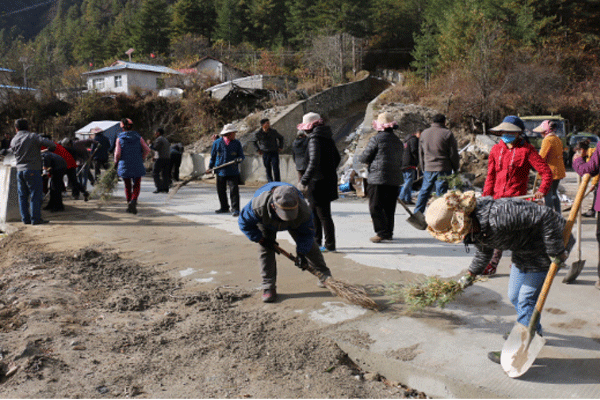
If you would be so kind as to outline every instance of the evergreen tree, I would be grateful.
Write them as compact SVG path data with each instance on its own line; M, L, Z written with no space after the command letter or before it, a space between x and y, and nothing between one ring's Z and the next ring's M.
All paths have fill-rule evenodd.
M243 15L243 11L239 0L220 0L217 10L215 37L229 44L234 45L241 43L244 37L243 34L245 27L243 23L245 19Z
M194 35L200 35L206 38L210 41L212 37L212 32L214 28L216 20L216 14L214 2L210 0L179 0L173 7L173 13L171 27L173 38L178 38L186 34L190 33Z
M262 47L271 47L275 45L281 45L284 39L285 33L285 7L284 0L252 0L249 9L249 21L252 28L248 33L248 37L251 42Z
M286 21L286 35L289 41L298 48L309 45L310 39L314 34L316 28L316 24L315 20L318 13L316 6L318 0L289 0L286 5L287 10Z
M170 14L167 2L164 0L144 0L139 11L136 13L135 18L132 24L131 32L135 50L141 56L148 56L152 53L166 54L169 46L170 22Z

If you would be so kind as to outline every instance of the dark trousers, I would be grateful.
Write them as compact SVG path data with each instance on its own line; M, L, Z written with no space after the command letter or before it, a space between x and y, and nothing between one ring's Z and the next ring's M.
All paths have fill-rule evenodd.
M335 228L331 213L331 201L318 204L313 204L312 206L315 228L315 241L320 248L323 241L323 235L324 237L324 246L331 251L335 251L336 249Z
M276 263L275 251L267 248L259 244L259 264L261 269L262 283L262 289L275 289L276 287L277 270ZM331 272L327 266L326 266L324 258L316 243L315 242L306 256L308 263L318 271L327 276L331 276ZM267 239L276 240L276 231L261 229L263 236ZM294 240L297 240L296 232L288 231Z
M279 156L279 152L264 152L262 156L263 160L263 164L266 170L267 178L268 182L276 181L280 181Z
M166 158L160 158L155 160L153 167L153 175L155 186L158 191L168 191L170 183L170 160Z
M62 199L62 193L64 185L63 180L65 174L65 170L53 170L52 173L50 183L50 189L49 187L50 195L49 200L45 208L46 210L55 211L63 211L64 207Z
M86 190L82 185L77 177L77 169L75 168L70 168L66 170L66 174L68 179L69 185L72 189L72 196L74 197L78 197L82 192L86 194ZM62 183L62 178L61 181Z
M108 161L100 160L93 160L94 170L94 181L98 183L99 176L100 178L101 169L103 169L107 170L109 166Z
M223 176L217 175L216 180L217 191L219 199L220 205L220 210L229 210L229 205L227 197L227 187L229 187L230 196L231 204L231 210L239 212L240 209L239 204L240 201L239 196L239 175L229 176Z
M386 239L391 239L393 235L395 214L397 200L399 193L399 186L387 185L375 185L369 184L367 188L367 193L369 197L369 209L372 220L375 233L381 238Z
M180 180L179 175L180 166L182 161L182 154L171 154L170 159L170 161L171 177L173 181L178 181Z

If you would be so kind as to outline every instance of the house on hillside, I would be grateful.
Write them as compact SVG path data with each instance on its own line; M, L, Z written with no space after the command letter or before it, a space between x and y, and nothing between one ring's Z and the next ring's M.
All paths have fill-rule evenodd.
M134 88L156 91L165 88L165 79L174 76L183 74L175 70L164 66L151 65L139 63L122 61L119 60L107 67L87 72L82 74L87 80L87 90L90 91L131 94Z
M187 68L179 71L187 75L198 74L217 81L224 82L251 75L249 73L215 58L210 56L206 56L204 57Z

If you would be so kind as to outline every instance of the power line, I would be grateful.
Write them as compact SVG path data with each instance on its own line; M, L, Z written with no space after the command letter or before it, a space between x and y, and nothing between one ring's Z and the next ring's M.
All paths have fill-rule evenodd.
M48 0L43 2L26 7L22 9L16 10L6 13L2 13L0 16L4 17L5 16L9 16L15 14L33 9L39 7L49 4L53 3L57 0Z

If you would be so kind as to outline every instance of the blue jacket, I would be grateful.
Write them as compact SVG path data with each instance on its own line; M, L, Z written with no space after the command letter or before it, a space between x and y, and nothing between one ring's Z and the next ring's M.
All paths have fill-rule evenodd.
M240 141L236 139L232 140L227 146L223 138L219 138L212 143L211 156L209 164L209 169L216 167L239 158L244 159L243 149ZM235 176L240 174L238 164L234 164L215 171L218 176Z
M146 172L143 161L143 150L140 142L141 137L136 131L126 131L118 134L117 138L120 142L121 150L121 155L118 164L117 172L120 177L125 178L136 178L144 176Z
M111 147L110 140L100 132L95 135L94 139L97 143L92 146L92 152L96 151L95 152L93 158L94 160L98 160L100 162L107 162L109 158L109 151Z
M274 232L281 231L287 231L294 232L296 236L297 254L307 254L314 244L315 230L311 211L300 192L298 191L301 200L299 206L298 217L293 221L283 221L277 217L275 212L271 206L272 194L272 189L278 186L284 185L293 186L282 182L272 182L265 185L256 191L252 199L242 210L238 219L238 223L241 230L251 241L258 242L263 237L262 230L269 230Z

